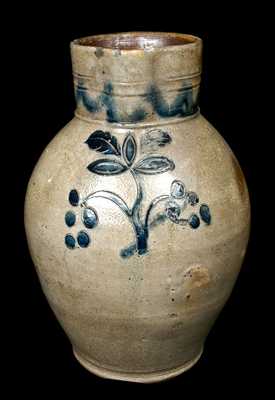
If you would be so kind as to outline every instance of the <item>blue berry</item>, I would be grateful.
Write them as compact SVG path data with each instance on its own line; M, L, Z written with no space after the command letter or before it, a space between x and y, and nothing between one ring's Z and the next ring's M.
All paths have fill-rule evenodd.
M67 234L65 237L65 242L66 246L70 249L74 249L75 247L76 242L74 238L71 234Z
M65 214L65 222L68 227L70 227L74 225L76 220L76 217L74 213L75 212L69 211Z
M85 208L83 211L82 218L83 224L84 224L86 228L91 229L95 228L97 226L98 222L98 218L97 214L95 210L91 208Z
M77 240L80 247L84 248L88 247L88 246L90 243L90 239L88 234L84 231L80 231L77 236Z
M196 229L200 226L200 221L199 217L195 214L191 214L189 218L188 222L191 228Z
M79 195L76 189L72 189L74 190L71 190L69 194L69 198L68 198L71 205L74 206L78 206L79 200Z
M200 208L200 215L202 219L205 223L209 225L211 222L211 215L210 210L208 206L209 205L203 204L202 204Z

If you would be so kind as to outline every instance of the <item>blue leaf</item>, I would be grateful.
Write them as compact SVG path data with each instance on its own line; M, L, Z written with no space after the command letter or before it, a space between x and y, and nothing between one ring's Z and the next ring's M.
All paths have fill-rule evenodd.
M88 165L87 169L91 172L95 173L99 175L117 175L122 173L126 171L127 167L121 163L117 161L108 159L100 159L95 161Z
M137 147L136 142L134 138L131 133L129 134L128 134L124 141L122 149L123 155L125 161L128 166L131 166L134 161L136 154Z
M169 133L160 129L154 129L152 130L147 132L142 136L141 141L141 148L142 152L155 151L159 147L163 147L167 144L171 143L172 139Z
M136 165L134 169L137 173L148 175L158 174L166 172L175 168L173 161L172 161L166 157L160 156L150 156L148 157L143 159L139 161Z
M208 206L209 205L203 204L202 204L200 208L200 214L201 218L205 223L209 225L211 222L211 215L210 210Z
M94 132L93 132L86 141L85 143L88 145L90 149L100 152L104 154L113 155L117 155L118 157L121 153L120 146L117 142L117 141L116 137L112 135L108 132L100 131L102 130L98 130Z

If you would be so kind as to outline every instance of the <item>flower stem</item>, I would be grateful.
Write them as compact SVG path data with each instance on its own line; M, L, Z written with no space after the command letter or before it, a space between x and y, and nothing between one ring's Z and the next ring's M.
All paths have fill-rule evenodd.
M140 213L141 203L143 199L143 191L140 179L138 175L132 170L130 168L130 171L135 181L137 190L137 194L132 210L132 221L136 236L137 250L138 254L141 255L146 253L148 248L148 230L143 224L141 220Z
M129 208L125 202L121 197L114 193L109 191L97 191L90 194L85 198L81 202L80 206L86 206L88 205L88 201L94 198L103 198L111 201L115 204L129 217L131 216L131 212Z
M148 208L145 219L145 227L148 231L149 224L149 220L150 214L153 209L159 202L169 199L170 196L168 195L161 195L153 199Z

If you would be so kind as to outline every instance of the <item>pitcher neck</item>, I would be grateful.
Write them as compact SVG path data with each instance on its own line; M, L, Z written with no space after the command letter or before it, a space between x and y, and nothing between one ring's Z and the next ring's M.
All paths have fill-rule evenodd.
M76 104L76 116L88 120L101 120L113 124L161 123L169 121L173 118L185 118L197 115L198 111L198 98L201 74L202 42L199 38L189 35L171 33L131 32L132 33L111 34L87 37L75 40L71 44L71 48Z

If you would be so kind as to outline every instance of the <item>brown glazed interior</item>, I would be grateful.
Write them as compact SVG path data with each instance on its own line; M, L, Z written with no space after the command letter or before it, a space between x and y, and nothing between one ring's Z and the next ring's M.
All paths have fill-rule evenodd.
M128 33L121 33L101 35L86 37L74 40L74 43L78 45L85 46L97 47L108 49L132 50L136 50L143 49L149 47L157 48L171 46L176 46L189 44L195 42L196 38L190 35L186 35L173 33L155 32L132 32Z

